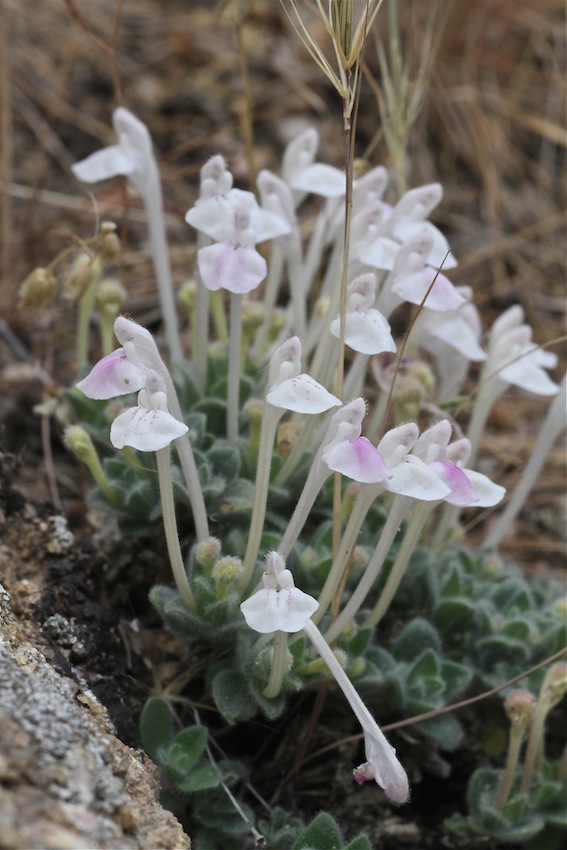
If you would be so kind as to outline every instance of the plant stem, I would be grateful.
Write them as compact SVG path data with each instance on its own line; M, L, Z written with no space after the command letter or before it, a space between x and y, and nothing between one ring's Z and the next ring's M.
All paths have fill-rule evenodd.
M241 318L242 314L242 294L230 293L230 320L227 381L227 439L233 446L237 442L239 431L239 414L240 378L240 359L242 328Z
M381 535L373 554L356 588L345 607L337 619L333 622L325 635L326 641L331 642L336 639L344 627L352 620L364 601L367 595L379 574L383 564L387 557L395 537L405 516L412 505L413 500L409 497L397 495L393 502Z
M404 537L397 554L394 564L378 600L371 613L364 622L363 627L375 627L385 614L403 578L409 560L416 547L422 530L429 515L437 503L433 502L417 502L415 509L406 529Z
M285 664L287 656L287 651L288 637L286 632L276 631L274 634L274 645L271 672L268 684L263 693L266 698L275 698L280 692L285 671Z
M175 582L182 600L190 611L196 612L196 603L188 579L180 547L175 514L170 459L170 447L168 446L155 452L156 458L164 528L169 558Z
M155 171L148 190L143 196L147 214L152 258L155 270L161 309L165 327L166 338L171 361L181 360L183 355L181 345L176 308L171 277L171 272L163 212L161 183L156 163Z
M266 403L265 414L262 422L255 483L255 494L247 546L243 564L243 571L239 584L240 591L245 591L252 577L260 545L265 516L270 477L273 446L278 423L284 411Z

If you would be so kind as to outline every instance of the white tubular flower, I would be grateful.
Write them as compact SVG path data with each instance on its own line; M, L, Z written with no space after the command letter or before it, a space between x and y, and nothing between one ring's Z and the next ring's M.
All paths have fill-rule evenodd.
M366 273L353 280L347 290L347 300L345 322L345 341L348 346L361 353L371 355L388 351L395 352L396 346L391 334L390 326L385 318L374 306L375 299L376 279L373 273ZM339 316L330 323L330 333L339 339L341 323Z
M496 320L491 328L487 362L484 370L488 378L500 384L502 389L511 384L538 395L551 396L559 392L559 386L550 379L545 370L553 368L557 365L558 360L556 355L537 346L532 341L532 330L528 325L523 323L524 313L520 305L514 305Z
M262 577L263 588L239 605L249 627L263 635L278 631L293 633L300 631L319 606L317 600L295 587L292 572L286 568L284 559L276 552L269 552L266 558L266 569Z
M148 371L145 387L138 393L138 404L120 414L111 424L110 439L113 446L119 449L128 446L143 451L158 451L170 445L173 440L188 433L188 427L170 414L167 409L167 398L163 381L156 371Z
M343 196L345 192L345 177L344 172L326 164L314 162L320 140L317 131L312 128L308 128L288 145L284 153L282 171L284 181L289 185L293 192L296 204L300 203L307 193L315 194L328 198L338 198Z
M268 383L267 402L275 407L289 410L293 412L315 414L323 412L334 406L340 406L342 402L306 373L300 374L301 366L301 344L298 337L293 337L276 350L271 360Z
M88 183L92 183L118 176L127 176L142 195L146 192L152 180L157 179L157 168L152 149L152 141L146 126L128 110L119 106L113 113L112 123L118 137L118 144L107 147L92 154L88 157L72 166L73 173L78 180Z
M395 749L388 741L374 719L318 628L312 621L308 620L304 627L305 632L325 662L344 694L360 724L364 734L366 762L354 770L354 777L359 784L367 780L375 780L378 785L383 788L388 798L397 804L404 804L409 798L409 784L407 774L397 758Z

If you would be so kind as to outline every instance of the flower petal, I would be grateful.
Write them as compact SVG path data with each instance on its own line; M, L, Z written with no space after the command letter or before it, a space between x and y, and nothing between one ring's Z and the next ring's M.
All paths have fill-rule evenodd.
M343 196L345 192L345 176L343 172L332 166L322 163L315 163L306 167L297 174L292 180L290 185L292 189L319 195L329 198L337 198Z
M146 408L137 406L129 409L120 414L112 423L110 434L110 439L113 446L119 449L127 445L142 451L157 451L167 446L175 439L188 432L188 427L166 411Z
M308 375L304 373L293 378L289 378L276 386L267 394L266 399L273 406L300 413L318 414L325 411L334 406L339 406L343 403L337 397L330 393L320 384Z
M436 472L418 458L409 454L404 461L393 468L389 468L390 476L382 485L389 491L401 495L407 496L425 501L434 501L443 499L450 493L450 489L439 477Z
M76 385L87 397L94 399L107 399L138 391L145 385L147 370L131 363L126 356L123 348L119 348L96 363L89 374Z
M364 437L358 437L357 439L349 440L333 445L323 453L322 458L330 469L341 473L352 479L361 483L379 483L389 476L389 471L380 454L370 441Z
M213 291L223 288L237 294L243 294L254 290L267 275L267 265L265 260L254 248L246 247L236 247L220 242L215 244L201 248L198 252L198 266L204 284L208 289Z
M428 465L450 489L450 493L443 499L450 504L463 507L467 506L478 505L478 498L474 489L466 473L449 460L441 460Z
M390 325L381 313L376 308L365 311L354 311L346 314L345 321L345 343L354 350L364 354L372 355L387 351L396 352L396 346L390 331ZM340 338L340 317L331 322L330 329L331 334L337 338Z
M136 170L136 163L128 157L120 146L114 145L98 151L72 166L72 172L77 179L86 183L93 183L119 176L129 176Z
M433 268L427 266L420 270L396 280L392 287L393 292L408 302L419 305L427 294L425 304L429 309L439 311L447 311L456 309L467 302L459 293L447 277Z
M491 507L500 503L504 497L506 490L505 488L492 482L487 476L483 474L470 469L465 469L464 471L471 484L477 499L475 503L475 507Z
M294 633L301 630L319 606L317 600L295 587L285 587L279 590L272 588L264 588L243 602L240 607L249 627L262 634L266 634L276 631Z

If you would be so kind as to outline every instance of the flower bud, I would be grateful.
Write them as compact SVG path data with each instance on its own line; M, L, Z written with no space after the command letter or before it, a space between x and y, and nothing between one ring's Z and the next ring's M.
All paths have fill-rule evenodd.
M423 361L415 361L409 364L407 375L414 379L421 385L427 396L429 396L435 385L435 377L430 365Z
M19 306L22 308L34 307L38 308L47 307L53 303L56 293L56 281L54 277L48 269L41 267L37 267L26 277L20 287L19 294Z
M517 690L510 694L507 698L504 705L505 711L509 719L512 726L523 728L526 730L532 717L536 702L535 696L531 692L524 690Z
M195 309L196 305L198 284L194 279L187 279L181 286L178 293L178 298L180 303L186 312L189 313Z
M242 319L241 319L243 330L248 332L250 334L254 333L263 323L265 316L265 310L262 304L258 302L249 302L243 304L242 311Z
M195 562L202 567L205 571L209 572L213 570L220 556L221 550L221 541L214 537L209 537L199 543L195 550Z
M278 428L276 441L278 454L282 457L288 457L298 441L301 433L301 427L296 423L290 421L286 421Z
M240 558L233 556L226 556L217 561L212 571L212 576L215 582L220 585L228 585L236 581L240 576L243 569L243 565Z
M120 254L120 241L116 232L117 228L114 222L104 221L101 225L100 231L101 239L101 243L100 254L103 259L111 263L115 263L119 260Z
M64 297L70 300L76 300L80 299L93 280L100 272L100 261L96 260L85 253L81 253L75 260L69 273L63 283L63 289Z
M244 404L243 411L245 417L248 424L251 428L260 428L264 416L265 404L261 399L251 398Z
M99 309L113 319L117 317L121 310L126 298L126 291L120 282L116 280L108 278L101 281L97 290L96 297L96 303Z

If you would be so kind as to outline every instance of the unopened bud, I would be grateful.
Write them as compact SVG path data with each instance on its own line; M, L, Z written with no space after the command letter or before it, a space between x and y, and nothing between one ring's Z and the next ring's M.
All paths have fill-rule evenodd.
M263 400L253 398L248 400L244 405L243 410L244 415L248 424L252 428L257 428L261 426L264 416L265 404Z
M505 711L509 719L512 726L519 727L527 729L533 714L536 702L535 696L530 692L526 690L517 690L508 696L504 705Z
M263 305L259 302L250 301L242 305L242 324L243 330L248 331L248 333L252 333L260 327L264 321L265 317L265 310Z
M119 281L109 278L103 280L99 285L96 294L96 303L99 309L113 319L118 316L126 299L127 294L125 289Z
M180 286L178 293L178 298L182 307L189 313L195 309L197 298L198 283L192 279L188 279Z
M220 556L221 550L221 544L220 540L214 537L209 537L199 543L195 550L195 561L208 572L212 571Z
M547 671L541 688L540 699L544 700L548 710L556 705L560 702L567 690L567 663L560 662L552 665Z
M64 297L70 300L76 300L80 299L95 277L100 274L100 262L94 259L84 252L76 258L69 273L63 283L63 289Z
M33 307L40 308L49 306L53 303L56 292L56 281L53 275L45 268L41 267L37 267L28 275L20 286L19 295L19 306L22 308Z
M301 427L296 423L290 421L286 421L279 426L277 433L277 448L278 454L282 457L288 457L297 443L301 433Z
M65 429L63 440L65 447L73 453L81 462L86 462L91 453L94 452L94 446L91 438L87 431L82 426L74 425Z
M227 585L236 581L242 573L243 569L243 565L240 558L233 556L226 556L217 561L212 571L212 577L217 584Z
M360 656L352 661L349 665L348 669L348 673L350 678L354 679L362 675L365 671L367 665L365 659Z
M427 395L430 395L431 391L435 385L435 377L430 365L423 361L414 361L409 366L407 372L408 376L418 381Z
M106 221L101 224L100 232L101 238L101 244L100 253L102 258L110 263L116 263L120 256L120 241L116 231L116 224L112 222Z
M269 323L269 332L268 337L270 342L273 342L280 334L286 323L286 313L280 308L276 308L272 312Z
M330 298L325 296L318 299L315 304L314 311L314 315L318 318L323 318L328 314L330 306Z

